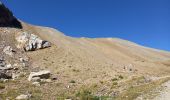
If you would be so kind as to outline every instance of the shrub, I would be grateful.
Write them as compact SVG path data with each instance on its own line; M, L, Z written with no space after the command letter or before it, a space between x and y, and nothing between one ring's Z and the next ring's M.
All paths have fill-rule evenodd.
M110 80L114 81L112 82L119 80L116 78L114 78Z
M73 80L71 80L70 83L77 83Z
M119 79L123 79L123 76L121 75L118 76Z

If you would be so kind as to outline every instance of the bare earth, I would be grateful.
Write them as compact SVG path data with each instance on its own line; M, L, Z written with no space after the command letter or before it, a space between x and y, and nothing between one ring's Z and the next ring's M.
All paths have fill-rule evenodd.
M169 100L170 98L170 81L167 82L162 85L163 88L164 89L160 91L159 95L154 98L153 100Z

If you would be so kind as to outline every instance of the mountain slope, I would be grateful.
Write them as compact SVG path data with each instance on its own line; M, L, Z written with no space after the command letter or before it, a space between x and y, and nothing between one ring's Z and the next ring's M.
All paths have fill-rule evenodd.
M121 96L125 92L133 87L137 86L141 86L151 84L156 81L159 81L159 77L169 76L170 70L170 52L163 51L141 46L137 44L124 40L116 38L75 38L67 36L63 33L57 30L51 28L31 25L23 22L16 19L22 27L18 28L15 24L11 23L9 16L4 23L3 21L6 15L0 17L0 25L4 25L0 29L0 57L2 56L9 62L13 65L22 63L22 58L28 58L28 61L23 63L25 66L20 67L16 70L9 70L9 72L15 73L24 73L22 77L17 78L16 80L7 82L5 83L6 87L0 91L0 99L9 97L13 99L20 93L27 92L31 92L33 96L33 100L37 100L41 99L46 100L54 100L58 97L69 98L84 100L80 96L102 96L117 97ZM30 33L26 35L32 36L42 42L43 40L47 41L51 43L51 47L46 48L36 49L35 48L31 51L27 51L22 48L18 48L16 36L20 33ZM31 71L32 72L39 71L42 70L50 70L53 76L52 77L58 78L54 81L47 83L42 82L39 86L35 86L30 82L27 79ZM12 51L13 53L12 57L4 53L4 48L8 47L10 46L13 50L10 49L6 51ZM30 47L36 46L38 42L34 40L35 46L33 42ZM24 35L21 39L24 42L27 36ZM9 9L2 12L5 13L9 13ZM7 9L3 4L3 8ZM12 13L9 15L13 17ZM13 95L9 93L12 91ZM126 100L126 96L124 99ZM1 76L1 69L0 74Z

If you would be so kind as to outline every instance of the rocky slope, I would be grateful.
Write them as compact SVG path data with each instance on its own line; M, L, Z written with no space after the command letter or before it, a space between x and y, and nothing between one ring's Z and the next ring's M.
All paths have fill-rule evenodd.
M99 99L99 97L103 97L114 98L124 97L123 100L128 99L129 95L125 96L121 96L127 93L125 92L132 87L143 85L150 84L158 77L163 76L168 76L170 72L170 53L168 52L145 47L139 45L128 41L115 38L75 38L67 36L57 30L51 28L45 27L36 26L25 23L14 18L11 12L2 4L0 6L0 13L3 13L0 16L0 25L4 26L0 28L0 76L1 80L0 89L0 99L9 99L22 98L34 100L47 100L64 99L68 98L84 100L88 98L93 98ZM13 18L19 22L22 27L18 28L18 25L13 23Z

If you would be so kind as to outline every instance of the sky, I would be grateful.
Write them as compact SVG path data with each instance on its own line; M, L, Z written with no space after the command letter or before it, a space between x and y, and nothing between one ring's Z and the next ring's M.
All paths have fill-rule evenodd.
M59 30L69 36L76 37L87 37L91 38L108 37L119 38L131 41L139 44L145 46L165 50L170 51L170 0L1 0L14 14L17 18L21 20L31 24L51 27Z

